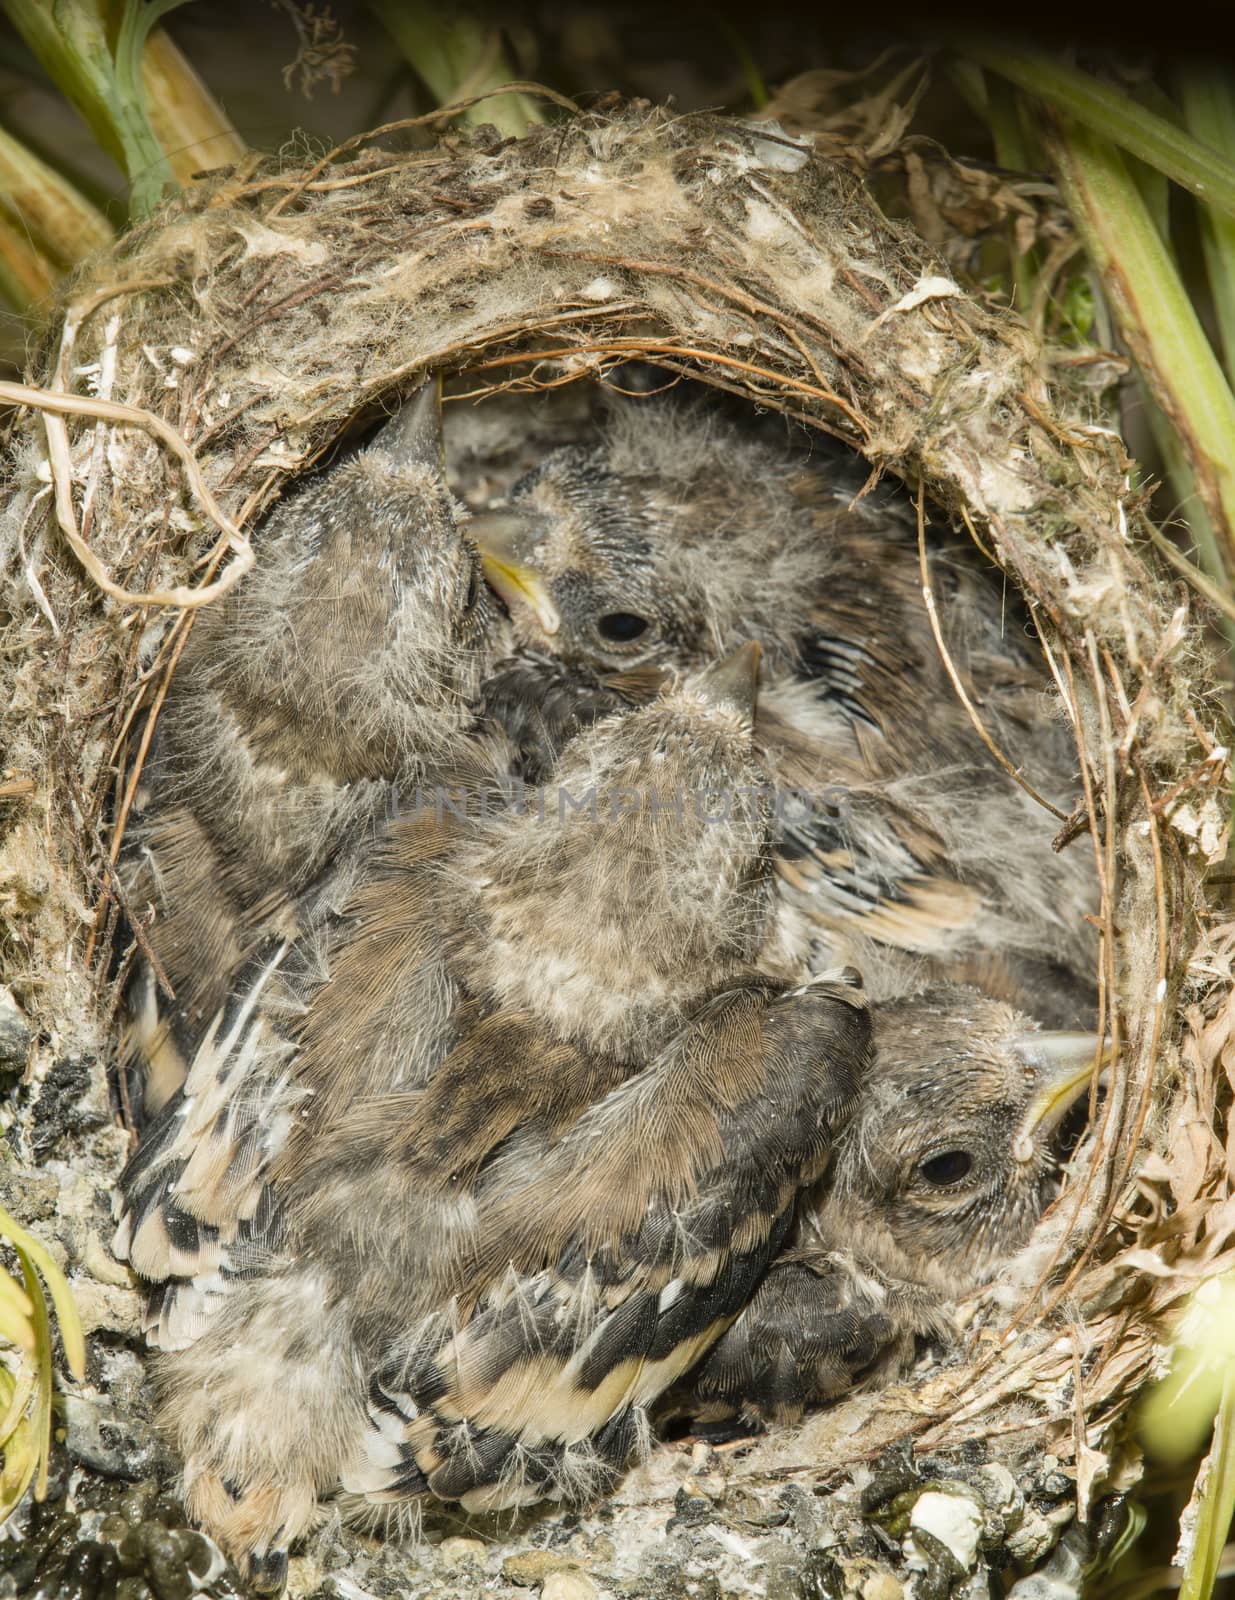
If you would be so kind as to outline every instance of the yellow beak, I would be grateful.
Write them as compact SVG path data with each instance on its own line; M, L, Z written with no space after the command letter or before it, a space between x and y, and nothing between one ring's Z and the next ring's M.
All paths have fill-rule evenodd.
M528 533L527 523L515 513L487 512L473 518L467 529L479 548L486 580L513 613L521 609L530 610L541 630L548 635L557 634L561 625L560 614L541 575L521 558L521 536Z
M1083 1092L1107 1064L1111 1054L1109 1044L1094 1033L1045 1032L1024 1035L1017 1045L1017 1053L1032 1066L1039 1080L1038 1090L1031 1101L1013 1148L1013 1158L1024 1163L1034 1158L1035 1148L1052 1134Z

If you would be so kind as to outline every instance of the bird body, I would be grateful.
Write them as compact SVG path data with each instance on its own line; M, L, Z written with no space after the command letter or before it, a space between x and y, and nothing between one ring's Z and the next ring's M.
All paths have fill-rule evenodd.
M281 1584L288 1547L334 1499L356 1520L397 1527L429 1496L478 1510L592 1498L646 1444L659 1397L684 1380L699 1411L776 1418L904 1365L920 1339L947 1332L950 1303L1022 1242L1050 1193L1052 1117L1080 1081L1079 1051L1028 1021L1084 1008L1088 872L1051 852L1033 803L1003 780L957 704L922 610L912 533L890 497L859 498L826 466L699 408L638 404L583 418L593 440L551 450L497 507L465 524L442 480L440 447L420 408L276 513L257 577L197 625L165 707L133 836L130 895L162 907L148 937L176 987L176 1007L156 1006L149 981L132 1032L157 1074L150 1123L121 1181L115 1249L147 1282L160 1416L184 1465L185 1504L262 1588ZM993 729L1062 786L1072 775L1028 650L1004 636L999 598L972 564L956 559L936 571L952 656ZM483 428L468 445L472 505L511 473L506 457L487 475ZM854 958L879 996L875 1063ZM482 592L473 528L510 625ZM981 970L985 995L952 982Z
M703 1418L741 1414L748 1420L794 1420L805 1407L905 1369L924 1339L945 1339L953 1328L952 1306L995 1273L1026 1241L1057 1186L1057 1138L1063 1118L1092 1081L1102 1050L1093 1033L1040 1030L1032 1019L970 987L942 984L874 1009L877 1054L855 1113L839 1137L826 1180L804 1199L790 1245L771 1268L740 1317L702 1362L685 1405Z
M436 388L430 383L362 451L281 502L266 526L258 570L196 618L160 718L140 788L123 864L130 903L156 912L146 938L176 998L158 997L154 972L145 967L131 995L128 1052L146 1061L148 1110L157 1109L177 1086L200 1032L224 1003L238 974L268 937L295 937L315 895L329 906L350 846L377 833L405 790L453 755L484 667L495 616L457 505L442 480Z
M795 984L756 966L769 912L768 807L753 745L753 650L748 650L586 730L564 751L554 778L577 797L590 787L596 808L545 821L526 807L477 818L422 812L390 822L339 925L297 945L281 944L217 1018L179 1091L143 1140L125 1176L116 1250L155 1283L149 1332L160 1348L160 1410L184 1461L187 1505L259 1579L277 1580L285 1548L339 1485L359 1515L433 1494L474 1508L589 1495L611 1480L648 1433L647 1408L736 1316L788 1233L798 1192L821 1175L867 1064L865 999L850 980ZM676 805L678 796L723 788L735 797L722 817Z
M1043 1040L1064 1049L1069 1082L1084 1082L1096 1051L1093 1035L1041 1034L1030 1016L1068 1027L1093 1014L1090 908L1097 893L1084 857L1056 855L1039 805L999 770L957 698L923 603L914 517L902 499L863 487L838 459L805 457L701 404L638 401L603 404L576 441L551 453L475 525L490 580L507 606L523 652L495 669L484 694L531 768L551 763L558 725L571 730L603 706L611 674L704 658L737 632L756 632L769 657L756 731L775 791L796 801L779 812L774 846L778 909L763 959L788 971L848 960L860 968L875 1005L878 1057L833 1171L800 1205L796 1230L741 1316L704 1359L684 1403L710 1415L740 1409L750 1418L783 1417L904 1366L923 1339L946 1335L952 1304L1025 1241L1048 1195L1050 1119L1025 1144L1034 1161L1014 1160L1011 1123L968 1130L1005 1190L934 1187L918 1173L924 1138L962 1135L956 1119L1019 1106L1042 1075L1033 1058ZM1076 756L1008 600L970 557L927 552L946 650L991 733L1050 793L1067 794Z
M913 517L903 500L880 488L866 495L843 460L788 448L700 403L641 398L602 406L577 443L557 449L473 525L490 581L507 605L522 657L497 667L508 722L541 767L553 757L556 716L574 727L564 675L578 677L582 713L603 700L596 687L610 674L703 661L741 637L759 637L768 662L757 733L778 786L818 801L777 838L782 950L816 970L840 960L857 962L873 996L895 998L935 979L981 978L1049 1020L1079 1018L1091 1003L1093 873L1082 853L1055 854L1041 807L997 767L955 694L923 605ZM950 550L930 562L943 635L957 672L993 736L1047 790L1065 797L1074 784L1075 755L1066 728L1051 714L1050 683L1030 650L1017 609L972 557ZM532 663L548 658L553 693L538 694Z

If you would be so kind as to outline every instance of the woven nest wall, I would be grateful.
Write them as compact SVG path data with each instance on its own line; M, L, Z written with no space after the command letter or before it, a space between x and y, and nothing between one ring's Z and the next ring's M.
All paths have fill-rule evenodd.
M97 1097L124 970L115 858L146 744L140 712L158 707L197 609L262 557L246 537L265 509L361 415L391 406L430 370L468 371L476 390L593 378L611 362L642 356L833 433L967 528L1025 594L1077 741L1084 794L1052 797L1061 846L1094 852L1102 885L1100 991L1115 1056L1083 1174L1051 1209L1015 1273L977 1301L960 1357L923 1378L819 1412L794 1434L772 1435L726 1469L757 1490L794 1481L815 1492L854 1485L853 1472L907 1437L942 1460L974 1446L1014 1469L1053 1457L1060 1504L1082 1512L1126 1472L1118 1423L1162 1359L1162 1344L1183 1294L1228 1261L1235 1227L1231 1152L1220 1113L1233 1063L1232 930L1207 906L1202 874L1225 851L1226 755L1212 673L1187 593L1151 561L1123 449L1064 365L1053 369L1018 319L967 297L928 245L880 213L857 176L776 129L638 107L568 117L515 143L449 134L420 150L386 129L295 171L269 161L203 184L132 233L77 281L26 406L15 415L4 518L0 884L5 978L31 1032L26 1102L66 1056L87 1062ZM673 1496L688 1468L652 1466L624 1503ZM62 1251L97 1327L87 1251L62 1238ZM125 1141L108 1128L97 1152L100 1193Z

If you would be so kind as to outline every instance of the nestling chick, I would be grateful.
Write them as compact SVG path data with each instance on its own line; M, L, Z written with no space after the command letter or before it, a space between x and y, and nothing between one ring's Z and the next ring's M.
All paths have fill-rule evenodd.
M782 953L814 967L853 959L878 998L907 992L928 976L964 977L1033 1009L1044 990L1062 996L1059 1015L1085 1014L1091 998L1093 876L1084 852L1053 853L1047 816L994 763L954 694L922 603L913 515L904 500L880 490L851 505L863 479L837 458L778 446L703 404L644 399L613 405L588 442L556 451L474 527L490 581L505 602L522 646L580 673L584 700L596 698L597 676L657 662L698 663L742 637L760 637L771 665L760 701L759 733L780 787L815 797L810 816L785 825L778 840ZM964 552L933 557L933 579L951 653L990 730L1041 788L1064 799L1074 790L1075 754L1064 727L1050 718L1048 677L1016 631L1016 606ZM552 762L559 692L543 701L529 684L521 713L507 674L502 693L520 721L533 768Z
M388 1349L370 1388L370 1430L343 1474L346 1491L377 1507L431 1493L472 1510L498 1509L548 1499L581 1502L602 1493L650 1439L649 1407L737 1315L787 1235L797 1190L826 1167L833 1132L844 1120L865 1063L866 1035L860 994L823 980L797 990L752 980L711 997L650 1066L592 1099L527 1106L509 1142L486 1140L475 1183L478 1283L458 1287L449 1307L410 1326ZM444 1187L461 1174L433 1165L423 1175ZM445 1068L443 1093L455 1085Z
M799 1192L820 1177L867 1065L870 1032L862 993L847 979L795 987L755 969L770 912L769 809L753 744L755 650L750 647L626 714L604 718L565 748L546 800L489 814L425 810L393 821L344 920L325 946L276 951L213 1026L186 1079L125 1172L116 1251L155 1284L149 1334L160 1347L160 1413L184 1464L187 1507L262 1585L278 1586L289 1543L313 1523L320 1500L342 1488L348 1510L372 1521L430 1493L475 1508L590 1496L608 1484L648 1434L647 1408L735 1317L787 1234Z
M1039 1031L1028 1018L971 990L946 985L875 1009L876 1064L863 1083L858 1109L838 1141L831 1169L804 1208L795 1243L774 1265L746 1309L691 1378L704 1417L740 1410L748 1418L795 1419L805 1406L849 1390L857 1383L894 1377L912 1358L919 1339L949 1335L952 1303L992 1277L1025 1242L1055 1190L1057 1134L1067 1112L1092 1080L1100 1042L1094 1034Z
M295 934L302 898L329 864L337 872L342 842L373 834L393 807L392 784L408 788L452 754L484 668L494 610L479 573L478 558L444 482L436 384L428 384L365 449L280 503L264 531L257 571L219 603L198 614L163 708L126 849L128 892L136 908L157 908L148 939L175 992L175 1003L158 1001L149 971L134 988L129 1050L144 1056L152 1075L146 1109L160 1105L183 1076L183 1060L264 938Z

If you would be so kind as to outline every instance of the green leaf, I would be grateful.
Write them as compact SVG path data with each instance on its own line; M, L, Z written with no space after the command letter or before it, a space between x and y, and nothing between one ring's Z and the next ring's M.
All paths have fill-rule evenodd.
M49 1464L53 1382L51 1330L45 1301L40 1291L35 1269L22 1254L21 1265L28 1292L32 1300L36 1340L35 1367L36 1377L30 1421L34 1439L37 1471L34 1488L35 1499L41 1500L45 1496Z
M7 1273L0 1271L0 1336L28 1355L33 1353L35 1345L33 1322L33 1308L28 1296Z
M44 1246L18 1223L0 1206L0 1234L9 1241L22 1259L38 1269L51 1295L56 1312L70 1372L79 1380L85 1377L86 1359L85 1340L78 1313L68 1283ZM43 1298L40 1291L30 1296L41 1304Z
M1071 344L1087 345L1091 342L1095 321L1095 304L1093 287L1087 275L1082 272L1069 278L1060 302L1060 311L1066 337Z
M103 214L63 176L4 128L0 126L0 211L33 236L37 247L62 268L74 266L87 256L107 246L114 238L114 231Z
M1235 1513L1235 1365L1228 1365L1215 1421L1210 1449L1198 1472L1197 1484L1199 1492L1193 1538L1180 1589L1180 1600L1209 1600L1217 1578L1219 1566Z
M3 1466L0 1470L0 1526L22 1502L34 1476L38 1463L38 1453L33 1426L23 1417L8 1436L0 1442L0 1447L3 1451Z
M1167 244L1160 234L1118 150L1083 125L1052 117L1045 121L1042 134L1064 198L1102 284L1121 335L1168 422L1177 433L1203 505L1224 552L1235 557L1235 474L1231 459L1231 440L1235 438L1235 398L1208 340Z
M40 319L52 297L58 274L56 266L31 241L28 230L11 220L0 207L0 300L35 321Z
M998 44L967 40L963 50L973 61L1003 77L1137 158L1226 214L1235 217L1235 173L1219 152L1121 91L1044 52L1027 47L1009 48Z
M0 1289L0 1302L29 1309L32 1361L27 1357L16 1378L5 1372L8 1383L0 1386L0 1400L5 1408L4 1425L13 1427L7 1438L0 1436L5 1459L0 1478L0 1523L19 1504L33 1480L35 1497L41 1499L46 1489L50 1448L53 1392L52 1336L43 1284L53 1300L70 1371L78 1378L84 1378L86 1353L83 1329L67 1282L45 1247L0 1207L0 1234L17 1253L24 1283L24 1292L11 1283Z
M0 1403L5 1405L6 1409L0 1421L0 1449L4 1448L5 1441L15 1432L26 1411L34 1386L35 1374L29 1365L25 1364L21 1372L16 1376L0 1365Z
M51 1293L69 1368L76 1378L86 1378L86 1344L72 1291L45 1247L0 1206L0 1235L12 1245L20 1265L24 1291L5 1274L0 1274L0 1310L29 1315L29 1333L18 1374L0 1367L0 1403L6 1411L0 1426L0 1447L6 1459L0 1472L0 1524L17 1507L33 1481L36 1500L44 1498L51 1447L51 1395L54 1391L51 1364L51 1324L43 1292L43 1282Z
M1178 71L1178 86L1187 128L1197 138L1214 148L1231 170L1235 170L1235 92L1228 72L1192 65ZM1203 203L1198 210L1206 267L1228 376L1235 383L1235 218Z
M440 0L369 0L370 9L378 16L417 75L443 105L496 90L514 78L501 44L499 32L463 7ZM543 114L535 102L522 94L506 94L482 101L461 114L462 120L473 124L492 123L506 136L522 136L531 124L544 122Z
M743 76L751 102L757 112L768 103L769 95L765 80L743 36L734 24L718 12L709 10L706 14L710 23L725 40L737 61Z

